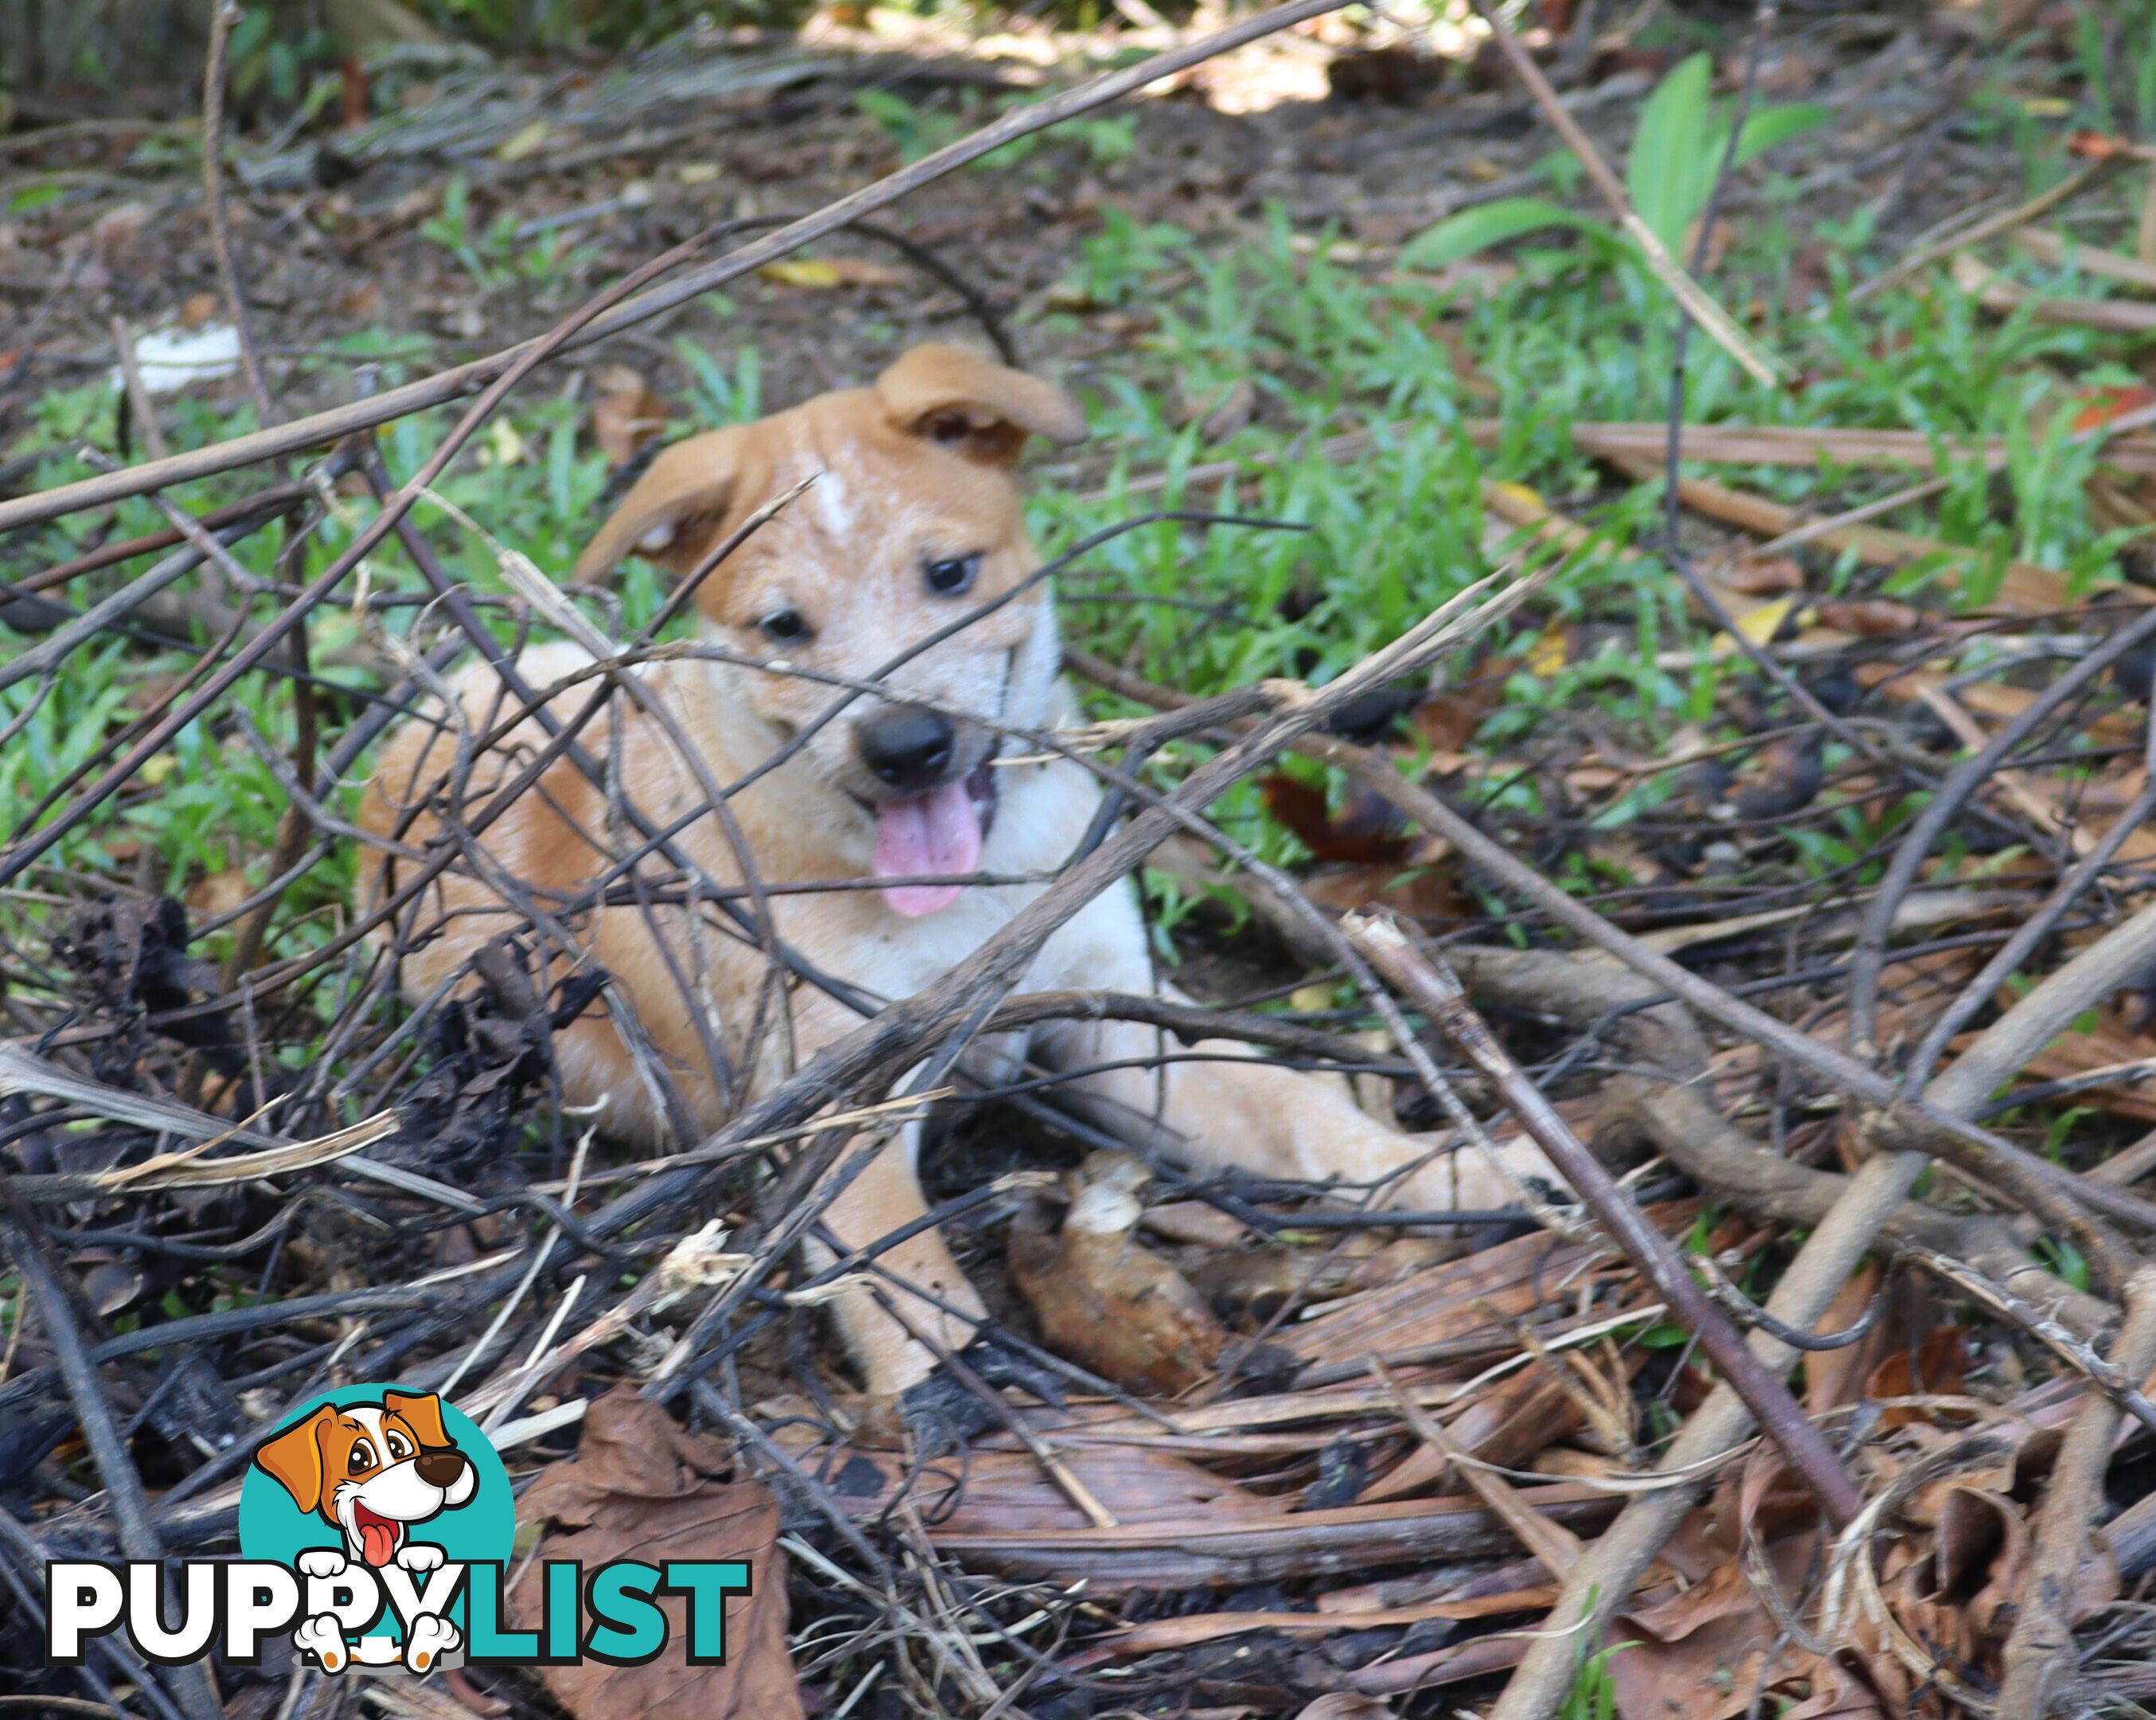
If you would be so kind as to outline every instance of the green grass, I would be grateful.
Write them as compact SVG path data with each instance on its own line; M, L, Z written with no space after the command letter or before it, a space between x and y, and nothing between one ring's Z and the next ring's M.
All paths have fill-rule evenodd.
M1616 1712L1616 1690L1609 1667L1612 1657L1630 1645L1618 1644L1589 1655L1584 1649L1580 1652L1574 1679L1558 1709L1558 1720L1613 1720Z
M1637 559L1589 552L1558 571L1522 639L1555 622L1585 626L1590 649L1551 675L1516 673L1479 743L1499 752L1582 706L1649 754L1687 723L1738 734L1721 704L1739 670L1705 660L1657 667L1658 656L1703 643L1657 555L1658 487L1614 488L1569 445L1573 420L1660 418L1673 354L1675 315L1661 289L1620 249L1573 232L1514 244L1509 276L1486 295L1447 275L1332 259L1332 234L1297 232L1277 213L1255 241L1227 249L1107 210L1029 341L1034 351L1092 334L1093 306L1144 307L1152 316L1131 349L1087 366L1079 377L1096 432L1083 470L1109 469L1106 500L1078 500L1091 482L1036 481L1030 511L1045 551L1152 507L1226 508L1298 523L1300 532L1151 526L1101 547L1064 584L1070 635L1155 677L1200 695L1274 674L1322 680L1399 632L1520 545L1491 540L1479 486L1486 476L1527 485ZM1762 388L1705 339L1691 342L1686 411L1693 420L1918 429L1943 437L2004 434L2015 456L1999 484L1964 459L1937 502L1892 522L1979 549L1994 570L2016 555L2067 570L2090 589L2118 578L2122 540L2091 521L2083 488L2092 456L2030 429L2035 414L2076 388L2138 381L2122 338L1985 314L1939 273L1853 308L1846 290L1876 264L1861 223L1811 229L1773 174L1712 284L1725 304L1757 306L1756 332L1799 373L1793 388ZM119 814L69 838L54 858L76 870L131 876L121 839L150 845L149 881L171 890L239 862L259 881L282 794L228 721L189 729ZM440 485L442 495L563 578L596 520L607 473L575 403L533 390L515 400ZM187 660L112 641L80 654L0 760L0 801L22 815L125 720L129 695ZM706 350L685 339L677 429L752 418L769 406L753 346ZM101 385L47 395L20 447L114 446L111 393ZM1840 506L1897 481L1879 474L1719 467L1714 475L1788 501ZM1787 864L1818 873L1860 864L1891 809L1842 815L1793 839ZM1214 448L1176 421L1177 405L1245 377L1258 391L1258 419ZM453 572L482 592L501 588L488 548L424 505L419 523ZM445 208L436 239L504 276L536 266L496 229L478 234ZM286 577L306 578L346 546L372 504L346 498L296 552ZM1218 810L1265 858L1293 863L1303 852L1243 788ZM409 346L380 336L316 360L337 372L372 357L389 384L427 367ZM450 420L434 412L391 426L382 442L393 475L413 470ZM182 400L167 413L175 446L249 429L251 417ZM2136 181L2076 208L2093 244L2130 235ZM2039 290L2102 297L2104 284L1991 248L1989 259ZM1809 240L1825 240L1829 290L1808 303L1784 305L1779 284ZM283 745L294 721L286 689L256 677L239 695L259 727ZM657 578L636 567L608 598L632 626L659 600ZM71 521L18 549L17 573L63 557L88 522ZM2030 137L2031 180L2056 178L2070 116ZM348 608L318 616L313 650L327 661L360 633ZM253 487L249 475L184 486L174 499L201 510ZM1369 428L1368 449L1344 460L1312 452L1327 434ZM1934 570L1916 566L1887 584L1945 606ZM1648 814L1669 784L1656 782L1603 818L1605 826ZM1189 483L1191 468L1222 457L1248 462L1229 485ZM266 580L280 540L270 531L241 547L240 560ZM146 501L120 506L110 532L149 531L162 522ZM347 881L341 862L295 898L299 907L332 901ZM52 452L38 470L43 485L85 475L71 454ZM1460 427L1470 416L1502 421L1496 446L1477 449ZM1868 588L1878 578L1849 562L1827 570L1830 587ZM0 725L21 714L36 694L27 684L0 694ZM1127 501L1124 480L1165 471L1165 491ZM1979 96L1975 121L2015 129L1993 92ZM417 584L396 554L382 554L377 583ZM1538 813L1531 780L1507 787L1500 804ZM1173 751L1151 767L1164 780L1188 765ZM1581 862L1570 881L1590 890L1599 875Z

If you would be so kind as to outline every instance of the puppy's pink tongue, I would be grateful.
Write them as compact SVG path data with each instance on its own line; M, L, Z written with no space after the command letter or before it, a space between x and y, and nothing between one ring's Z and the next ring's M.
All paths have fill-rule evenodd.
M382 1568L389 1564L394 1553L398 1537L394 1527L384 1522L362 1520L357 1526L362 1543L362 1555L367 1565Z
M955 781L911 799L878 803L878 843L872 869L875 876L886 878L970 873L978 870L983 842L980 818L963 781ZM922 917L949 906L961 894L962 885L898 885L880 891L891 910L907 917Z

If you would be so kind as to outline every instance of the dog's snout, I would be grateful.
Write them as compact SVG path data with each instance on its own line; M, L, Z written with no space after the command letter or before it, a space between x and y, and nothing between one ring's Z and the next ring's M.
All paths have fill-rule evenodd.
M957 737L953 726L945 716L918 706L899 706L884 711L855 726L856 742L864 762L880 780L899 790L920 790L936 786L947 772L953 757Z
M429 1449L422 1451L415 1461L415 1469L421 1480L434 1486L446 1489L454 1485L463 1474L470 1461L462 1452L452 1449Z

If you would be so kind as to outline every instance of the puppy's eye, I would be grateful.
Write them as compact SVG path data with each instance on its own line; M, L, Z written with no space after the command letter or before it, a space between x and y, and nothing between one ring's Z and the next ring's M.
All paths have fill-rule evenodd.
M391 1461L400 1461L412 1455L412 1449L408 1443L399 1435L393 1431L386 1435L385 1442Z
M933 560L924 565L924 578L930 591L939 595L957 595L968 591L974 583L982 557L978 552L967 556Z
M766 636L775 641L795 642L808 637L811 629L805 618L798 609L788 608L777 610L763 617L758 624Z
M356 1441L350 1451L347 1466L349 1473L357 1474L370 1471L377 1466L377 1460L373 1446L367 1440L362 1439Z

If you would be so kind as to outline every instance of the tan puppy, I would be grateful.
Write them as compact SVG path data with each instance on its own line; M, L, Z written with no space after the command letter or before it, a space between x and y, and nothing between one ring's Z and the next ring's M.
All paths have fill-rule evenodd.
M988 939L1072 854L1100 804L1095 779L1008 734L1054 728L1069 716L1051 592L1040 583L884 674L894 660L1036 571L1012 467L1029 434L1074 443L1086 434L1077 407L1049 383L949 347L924 345L905 354L869 388L830 393L755 424L690 438L665 450L598 533L578 571L595 578L633 550L681 578L757 508L808 478L808 489L726 558L696 591L704 639L738 655L883 687L855 701L728 803L741 839L765 885L867 879L878 886L770 896L776 932L815 968L887 1001L918 991ZM622 900L566 928L572 952L605 968L705 1130L722 1124L729 1105L783 1078L788 1054L804 1059L861 1019L817 987L795 983L783 999L791 1034L778 1031L764 949L716 916ZM1427 1148L1365 1117L1335 1082L1276 1068L1223 1041L1197 1048L1223 1060L1101 1071L1078 1089L1103 1126L1140 1134L1164 1123L1193 1165L1240 1165L1260 1176L1370 1183L1423 1162ZM803 734L843 696L829 682L701 660L653 665L643 680L671 714L671 728L616 699L618 731L595 721L581 739L594 758L616 759L626 795L660 825L689 819L678 842L711 879L737 886L742 867L701 783L734 784ZM505 910L496 880L511 881L542 908L572 900L634 833L610 830L608 798L562 760L491 827L427 896L413 923L439 932L403 962L403 987L415 1001L454 981L482 942L525 922ZM898 1322L862 1292L839 1302L840 1321L873 1394L897 1394L929 1373L933 1357L906 1327L960 1349L983 1307L933 1230L880 1255L890 1271L947 1306L895 1292ZM1047 942L1021 989L1158 990L1134 889L1097 899ZM444 839L425 805L459 766L456 726L412 722L395 734L377 768L362 816L367 829L417 849ZM603 1104L610 1132L658 1141L663 1116L615 1027L594 1011L562 1036L561 1069L571 1104ZM829 1209L828 1228L850 1247L865 1245L923 1214L912 1126ZM987 1049L1001 1064L1112 1065L1181 1049L1137 1024L1060 1024ZM1512 1190L1490 1168L1466 1158L1422 1167L1388 1189L1389 1203L1412 1208L1504 1204ZM546 742L535 723L471 766L463 793L473 806ZM470 734L493 721L498 679L481 665L456 684ZM545 687L588 659L556 645L521 660L526 680ZM566 717L591 696L582 685L552 701ZM1527 1148L1515 1168L1548 1177L1548 1164ZM965 882L976 873L1029 881Z

